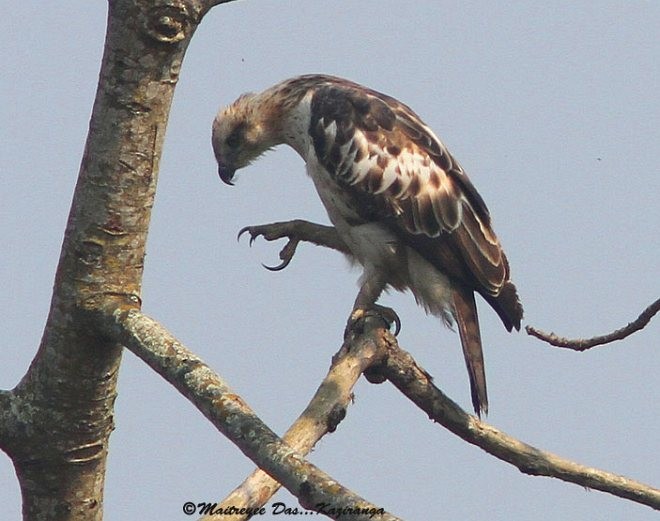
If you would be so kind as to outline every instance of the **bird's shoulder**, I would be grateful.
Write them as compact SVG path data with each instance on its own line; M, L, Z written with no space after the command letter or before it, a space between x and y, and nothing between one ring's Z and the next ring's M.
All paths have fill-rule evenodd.
M382 203L383 210L400 219L411 233L420 233L433 237L445 232L451 232L461 223L464 206L468 206L487 227L490 223L489 212L483 200L460 165L453 157L442 142L410 107L390 96L349 81L329 76L303 76L299 81L311 92L309 100L309 131L314 152L319 163L340 183L362 194L372 196Z

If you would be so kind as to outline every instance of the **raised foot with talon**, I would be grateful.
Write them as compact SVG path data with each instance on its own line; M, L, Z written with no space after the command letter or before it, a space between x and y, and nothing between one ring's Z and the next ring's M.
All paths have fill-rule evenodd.
M293 258L298 244L301 241L291 235L289 223L274 223L272 224L247 226L238 231L237 240L240 240L241 236L247 232L250 236L249 244L251 247L257 237L261 236L268 241L272 241L287 237L289 239L278 255L282 262L278 265L274 266L268 266L262 263L263 267L271 271L278 271L282 270L288 266Z

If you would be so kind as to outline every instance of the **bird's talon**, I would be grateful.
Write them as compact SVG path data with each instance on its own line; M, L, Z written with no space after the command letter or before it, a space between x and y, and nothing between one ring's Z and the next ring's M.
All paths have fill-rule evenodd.
M287 237L286 233L275 237L268 233L272 233L269 227L273 225L263 225L261 226L247 226L238 231L237 240L239 240L246 232L250 234L249 245L251 247L259 236L263 236L268 241L277 240L275 239ZM279 258L283 261L281 263L275 266L269 266L262 263L263 267L271 271L281 271L289 265L296 251L297 246L300 240L289 236L289 240L282 249L279 254Z
M369 316L376 316L386 322L389 330L393 324L394 326L394 336L397 336L401 330L401 321L397 314L393 309L375 304L372 308L364 309L360 308L354 309L349 317L345 331L345 339L351 331L357 328L358 323ZM361 332L361 328L357 330Z
M394 336L396 336L400 333L401 329L401 323L400 319L397 314L393 309L386 307L378 306L372 311L376 314L383 319L387 323L389 328L394 324Z
M247 226L238 231L237 237L237 241L240 241L241 238L246 232L250 234L249 245L251 247L255 241L258 236L262 234L256 230L254 226Z
M262 264L263 267L271 271L281 271L289 265L292 260L296 250L299 240L295 239L290 239L287 243L282 249L279 254L279 256L282 261L279 265L273 267Z
M250 229L249 225L240 229L237 235L237 241L241 241L240 240L244 233L248 232Z
M267 270L275 272L280 271L287 267L291 261L291 259L285 259L279 264L275 266L269 266L262 263L262 266Z
M393 335L396 337L400 333L401 329L401 323L400 319L396 313L395 312L393 321L395 328Z

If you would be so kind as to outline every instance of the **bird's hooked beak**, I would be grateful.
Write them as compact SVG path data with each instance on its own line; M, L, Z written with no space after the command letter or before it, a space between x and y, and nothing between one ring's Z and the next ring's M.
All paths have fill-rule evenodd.
M235 169L228 165L222 162L218 161L218 173L221 180L225 183L233 186L234 184L232 181L235 173Z

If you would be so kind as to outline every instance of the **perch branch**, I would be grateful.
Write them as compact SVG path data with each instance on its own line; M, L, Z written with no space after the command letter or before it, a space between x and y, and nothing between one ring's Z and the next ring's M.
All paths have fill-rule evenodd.
M293 449L305 456L325 434L333 432L344 417L353 397L352 390L362 373L371 366L381 361L386 352L383 348L388 340L383 337L383 321L370 319L365 322L365 329L371 335L363 335L352 342L347 340L333 359L331 366L326 376L306 408L281 439ZM218 505L220 509L243 508L246 512L255 511L267 503L270 498L278 491L281 485L258 467ZM226 516L227 521L247 520L248 515ZM199 521L212 521L215 516L206 516Z
M587 488L603 491L660 510L660 490L616 474L581 465L548 452L543 451L516 439L466 413L433 384L428 374L418 366L410 354L399 348L396 342L392 342L385 364L378 368L381 374L427 414L432 419L466 441L479 447L490 454L517 467L521 472L531 475L552 477L568 482L575 483Z
M579 351L584 351L596 346L606 344L623 339L644 328L650 321L654 315L660 311L660 298L650 305L641 313L637 319L625 326L608 334L586 339L571 339L560 337L553 333L547 333L530 326L525 327L528 334L554 346Z
M249 458L297 497L304 508L318 511L334 519L345 518L360 520L375 519L393 521L398 519L347 489L315 466L308 462L267 427L238 395L198 357L184 346L158 323L134 309L117 308L110 313L98 315L100 328L105 334L121 343L149 365L187 398L226 436Z

